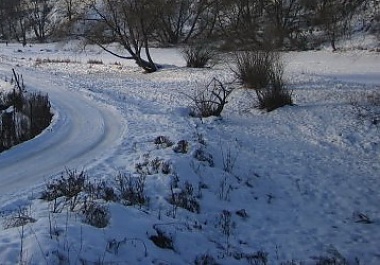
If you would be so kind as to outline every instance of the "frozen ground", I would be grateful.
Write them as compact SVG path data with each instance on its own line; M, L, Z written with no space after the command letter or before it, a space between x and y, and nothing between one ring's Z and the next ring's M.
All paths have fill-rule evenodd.
M222 62L211 69L187 69L179 52L172 49L154 50L155 60L167 66L157 73L144 74L130 62L121 61L91 48L84 53L73 46L56 44L27 47L0 44L0 77L10 79L12 66L24 77L27 88L48 92L54 107L55 115L53 124L37 138L0 154L0 209L3 226L0 232L0 264L137 264L195 264L195 260L211 258L218 264L258 264L260 253L268 253L269 265L289 261L314 264L320 256L339 258L338 252L352 263L375 265L380 263L380 124L380 54L363 51L333 53L325 51L284 54L287 81L294 94L296 106L285 107L266 114L254 108L254 93L239 89L234 91L220 119L196 119L188 116L189 95L215 77L227 82L233 78L227 62ZM117 187L115 179L118 174L136 175L136 164L160 160L161 168L156 171L150 167L145 183L145 193L150 202L143 206L126 206L119 202L98 201L109 210L110 223L102 229L85 224L80 210L70 211L65 208L59 213L51 213L52 203L40 200L41 192L51 177L56 177L67 168L86 171L90 180ZM169 203L175 175L179 181L173 192L181 193L187 181L193 188L193 197L200 205L199 213L193 213L181 208L175 209ZM156 146L153 141L159 136L165 136L175 143L185 139L189 144L189 151L183 154L173 152L173 147ZM172 249L160 249L150 239L161 233L172 240ZM162 164L170 165L169 175L161 172ZM104 64L88 64L89 60L99 60ZM199 161L201 152L209 161ZM52 60L71 61L65 63L47 62ZM20 219L29 220L20 226Z

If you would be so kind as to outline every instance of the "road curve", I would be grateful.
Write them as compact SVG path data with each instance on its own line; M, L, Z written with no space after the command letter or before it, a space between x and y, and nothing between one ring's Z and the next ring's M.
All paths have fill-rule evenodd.
M100 162L108 156L107 152L112 152L113 148L120 144L120 136L124 130L121 115L112 107L103 105L90 99L79 93L53 84L51 74L33 69L21 69L28 90L36 90L48 93L55 112L52 125L40 135L33 139L12 148L0 154L0 196L21 191L39 183L48 177L58 174L67 168L87 169ZM9 68L5 68L0 65L0 75L10 74Z

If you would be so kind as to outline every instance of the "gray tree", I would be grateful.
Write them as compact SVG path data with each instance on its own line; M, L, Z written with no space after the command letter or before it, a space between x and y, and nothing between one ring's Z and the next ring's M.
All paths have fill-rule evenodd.
M269 33L267 38L270 38L272 43L275 48L281 48L285 46L289 48L297 47L301 45L300 38L302 34L303 28L302 29L303 23L302 15L303 11L303 6L301 5L299 0L266 0L265 7L266 14L267 18L267 26L266 28Z
M330 43L333 50L336 51L336 43L337 39L347 34L349 34L350 30L351 21L353 16L357 10L366 0L325 0L317 1L307 0L303 0L303 4L309 11L309 16L311 20L312 25L319 28L324 31L327 38Z
M46 0L31 0L31 5L30 12L29 17L30 15L30 24L36 37L38 41L43 42L45 41L47 36L48 30L47 26L49 22L48 18L49 12L50 14L51 8L50 3Z
M147 72L155 72L158 68L151 56L149 47L150 43L150 38L154 30L157 19L157 11L154 1L146 0L125 0L121 1L117 0L92 0L82 15L82 19L75 21L74 26L79 22L83 24L83 32L74 35L80 35L90 42L98 45L106 51L120 58L127 59L132 59ZM109 48L106 43L118 42L130 56L124 56Z
M154 37L160 42L164 44L177 44L183 42L187 42L192 38L196 38L205 33L210 36L216 21L217 15L213 10L219 1L195 0L156 0L154 5L159 12L157 17L155 30L154 33Z

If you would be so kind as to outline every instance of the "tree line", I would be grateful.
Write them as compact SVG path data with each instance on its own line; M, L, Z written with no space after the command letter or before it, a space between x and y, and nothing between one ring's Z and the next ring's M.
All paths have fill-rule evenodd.
M17 40L25 45L29 37L42 42L55 38L80 37L85 39L90 43L94 43L117 56L125 57L108 48L107 43L117 42L129 53L126 58L135 60L137 64L149 72L155 72L158 67L151 58L149 48L153 44L163 46L168 46L204 42L211 43L220 48L228 50L245 49L261 49L266 48L295 50L312 48L321 43L329 42L335 51L337 40L357 30L370 30L379 32L380 11L380 0L374 0L219 0L59 0L0 0L0 37L4 40Z

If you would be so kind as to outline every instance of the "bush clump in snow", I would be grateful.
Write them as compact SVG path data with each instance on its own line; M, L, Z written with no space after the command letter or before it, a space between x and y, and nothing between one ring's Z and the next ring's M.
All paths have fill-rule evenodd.
M107 226L109 222L110 217L108 209L105 206L95 202L91 201L90 202L85 204L85 206L83 210L84 218L84 223L86 223L92 226L99 228L103 228Z
M171 194L168 200L168 202L173 205L173 209L172 213L174 218L178 207L182 208L194 213L200 213L200 205L195 196L194 195L194 189L191 183L190 183L186 181L183 187L181 189L178 184L179 181L178 176L174 176L170 186Z
M36 219L32 217L30 212L23 208L19 208L15 213L12 213L8 218L7 217L3 223L3 228L6 229L14 228L18 227L22 227L30 223L32 223L36 222Z
M233 90L233 89L224 84L220 80L213 78L211 82L206 85L203 90L199 91L195 96L191 97L192 103L190 107L190 116L197 117L202 117L204 118L212 116L220 116L225 106L228 102L227 99Z
M146 174L141 174L137 177L129 176L125 174L119 173L117 177L117 181L118 189L120 193L120 196L124 204L129 205L127 206L138 205L141 209L141 207L149 202L149 198L145 194L145 186Z
M215 52L209 47L205 44L200 43L196 44L191 44L184 49L183 52L184 59L186 60L186 66L192 68L203 68L207 66L210 62L211 60L215 58Z
M283 79L283 66L280 60L280 56L278 52L270 51L254 51L250 52L239 52L236 56L236 69L233 70L237 78L244 87L255 90L258 102L258 108L270 111L283 106L293 104L292 97L292 93L286 89Z
M148 238L158 247L164 249L169 249L174 250L173 240L172 236L168 235L162 230L155 226L154 228L157 234L158 235L153 235Z
M78 172L74 170L66 169L66 175L62 175L59 179L52 180L49 184L48 182L46 188L47 189L42 192L41 199L53 202L53 212L58 212L62 209L68 204L70 211L74 211L81 202L80 199L80 193L85 190L87 175L85 171ZM63 198L64 198L63 202L60 201L59 198Z

